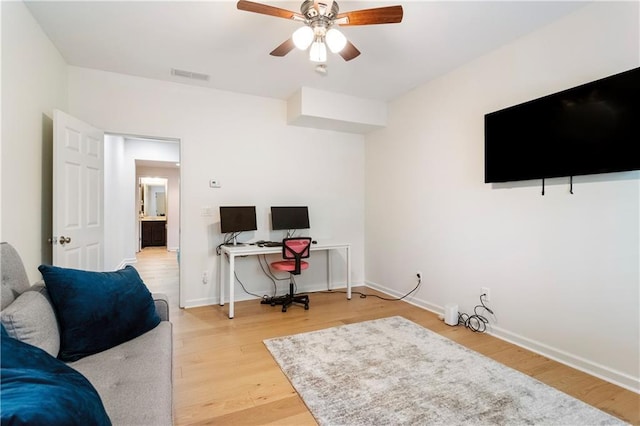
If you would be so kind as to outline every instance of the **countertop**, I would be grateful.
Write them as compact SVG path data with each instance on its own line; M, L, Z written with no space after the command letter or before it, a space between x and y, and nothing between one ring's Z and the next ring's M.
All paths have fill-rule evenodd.
M166 216L144 216L140 218L140 221L165 221L166 223Z

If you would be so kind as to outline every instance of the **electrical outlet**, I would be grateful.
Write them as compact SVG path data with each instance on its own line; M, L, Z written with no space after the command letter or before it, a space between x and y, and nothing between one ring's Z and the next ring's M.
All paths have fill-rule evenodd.
M204 271L202 275L202 283L203 285L208 283L208 272L206 271Z
M481 287L480 294L480 295L484 295L486 296L482 299L485 301L490 301L490 289L487 287Z

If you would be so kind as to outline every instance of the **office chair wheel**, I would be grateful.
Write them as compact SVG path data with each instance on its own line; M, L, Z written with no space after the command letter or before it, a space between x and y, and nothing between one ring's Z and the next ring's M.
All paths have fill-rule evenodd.
M305 304L304 307L305 310L309 310L309 305L307 304Z
M276 304L273 300L271 303L272 308L274 306L276 306Z
M283 306L282 311L282 312L286 312L287 310L286 306Z

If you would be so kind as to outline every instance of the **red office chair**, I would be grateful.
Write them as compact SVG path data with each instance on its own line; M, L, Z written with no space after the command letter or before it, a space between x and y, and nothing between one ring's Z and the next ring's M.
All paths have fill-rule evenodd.
M294 275L300 275L301 271L309 267L309 263L300 259L310 258L311 238L305 237L298 237L296 238L287 238L283 239L282 252L282 256L284 260L270 263L271 267L276 270L289 272L290 276L290 283L289 294L271 300L271 306L282 305L282 312L286 312L288 306L294 303L304 304L304 310L309 310L309 299L308 295L294 295Z

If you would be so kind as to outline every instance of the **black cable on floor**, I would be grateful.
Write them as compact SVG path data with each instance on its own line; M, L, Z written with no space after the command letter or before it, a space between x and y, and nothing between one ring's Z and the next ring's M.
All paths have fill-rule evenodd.
M488 319L479 313L478 311L482 309L492 315L494 315L494 313L491 309L486 306L483 299L487 296L483 293L480 297L480 305L476 305L474 308L474 315L469 315L465 313L459 313L458 321L458 325L463 325L467 328L475 332L483 333L487 330Z
M375 297L382 300L389 301L398 301L402 300L407 297L418 289L421 283L421 278L418 274L418 282L416 286L410 291L401 297L399 298L389 298L377 295L378 294L369 294L356 291L352 291L352 294L356 294L360 295L360 298ZM318 291L314 293L339 293L346 294L346 291L338 290L327 290L323 291Z

